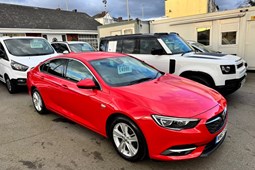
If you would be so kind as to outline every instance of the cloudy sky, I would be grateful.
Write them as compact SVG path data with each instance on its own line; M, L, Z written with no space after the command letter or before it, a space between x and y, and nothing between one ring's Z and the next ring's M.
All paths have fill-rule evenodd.
M47 8L51 8L55 9L56 8L67 9L67 6L69 10L78 9L78 11L85 12L92 16L105 10L104 4L103 4L102 0L0 0L0 3L7 3L23 5L32 6L42 7ZM131 18L142 18L142 10L144 15L144 18L148 18L159 17L164 15L164 0L129 0L129 5ZM127 0L107 0L107 6L106 10L109 11L112 16L117 17L122 16L123 18L127 18L127 9L126 4ZM215 0L217 4L221 10L232 9L238 7L244 0ZM196 1L197 0L193 0L195 4Z

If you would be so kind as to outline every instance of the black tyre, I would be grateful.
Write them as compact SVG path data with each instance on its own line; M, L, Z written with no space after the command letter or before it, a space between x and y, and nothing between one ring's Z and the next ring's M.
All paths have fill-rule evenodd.
M135 162L136 161L143 160L147 155L147 145L144 137L141 131L134 122L129 119L125 117L119 116L112 123L110 129L109 136L114 146L114 147L120 156L129 161Z
M206 86L213 88L214 87L214 83L208 78L204 76L194 75L190 75L185 78L187 78L197 82Z
M36 89L35 88L32 92L32 99L33 105L36 111L40 114L47 114L47 110L45 106L44 102L38 90Z
M16 83L11 80L10 79L7 75L5 78L5 80L7 89L11 95L12 94L13 94L17 92L17 87Z

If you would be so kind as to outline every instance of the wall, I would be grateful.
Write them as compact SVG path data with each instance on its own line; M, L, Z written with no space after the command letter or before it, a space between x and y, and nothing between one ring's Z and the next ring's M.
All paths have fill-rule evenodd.
M173 18L185 16L207 13L208 11L208 0L165 0L165 16Z

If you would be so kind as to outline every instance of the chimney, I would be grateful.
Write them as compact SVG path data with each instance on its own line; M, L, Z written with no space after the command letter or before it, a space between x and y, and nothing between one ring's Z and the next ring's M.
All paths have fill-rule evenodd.
M77 13L77 9L75 9L73 10L71 11Z

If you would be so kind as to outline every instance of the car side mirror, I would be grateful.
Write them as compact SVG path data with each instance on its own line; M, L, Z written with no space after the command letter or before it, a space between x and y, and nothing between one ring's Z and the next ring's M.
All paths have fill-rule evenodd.
M77 87L81 89L93 89L97 88L97 87L95 83L92 79L86 79L82 80L77 83Z
M161 55L165 54L164 50L162 49L152 49L151 54L154 55Z
M69 54L69 51L65 50L64 52L63 50L63 54Z

